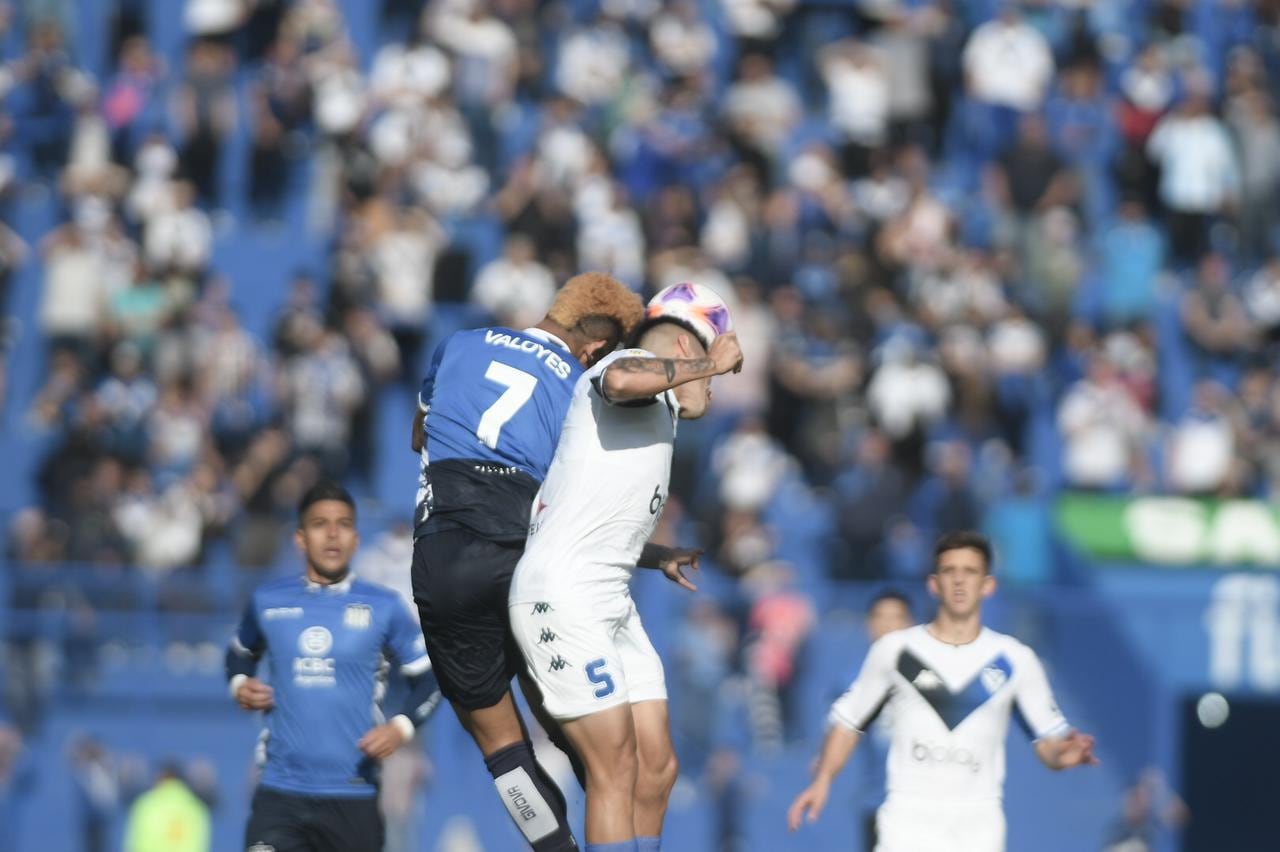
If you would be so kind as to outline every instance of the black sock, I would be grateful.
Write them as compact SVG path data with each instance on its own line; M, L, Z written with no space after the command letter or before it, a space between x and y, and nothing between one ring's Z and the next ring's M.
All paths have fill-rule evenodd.
M578 847L568 825L566 801L560 789L536 761L530 741L524 740L498 751L486 758L486 766L495 780L495 787L513 821L536 852L577 852Z

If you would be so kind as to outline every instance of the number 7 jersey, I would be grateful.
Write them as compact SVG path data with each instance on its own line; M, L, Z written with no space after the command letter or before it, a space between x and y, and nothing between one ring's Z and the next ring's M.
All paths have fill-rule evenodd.
M415 530L415 536L462 526L492 541L522 542L526 536L530 504L550 465L581 367L562 340L539 329L488 328L455 333L437 348L419 396L419 407L426 412Z

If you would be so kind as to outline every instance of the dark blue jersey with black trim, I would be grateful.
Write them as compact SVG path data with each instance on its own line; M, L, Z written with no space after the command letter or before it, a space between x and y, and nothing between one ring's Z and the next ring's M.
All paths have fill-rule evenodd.
M415 529L415 536L462 526L489 540L504 542L523 542L527 532L530 504L550 465L577 378L583 371L561 339L539 329L514 330L500 327L457 332L438 347L418 398L421 410L426 411Z

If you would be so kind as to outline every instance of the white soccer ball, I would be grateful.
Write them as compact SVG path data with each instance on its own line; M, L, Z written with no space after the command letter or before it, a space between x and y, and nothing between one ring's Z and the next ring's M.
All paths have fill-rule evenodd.
M711 288L688 282L668 286L652 298L646 309L646 320L671 319L683 324L696 334L708 349L716 337L731 330L732 324L728 308L724 300Z

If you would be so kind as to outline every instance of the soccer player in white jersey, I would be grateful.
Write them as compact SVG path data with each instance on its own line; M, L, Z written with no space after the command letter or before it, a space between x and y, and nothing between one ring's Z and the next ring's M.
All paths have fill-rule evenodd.
M711 377L740 369L743 357L722 300L708 289L682 283L655 295L634 335L637 347L613 353L587 372L577 383L553 461L534 504L526 549L514 573L509 599L511 625L531 676L543 693L545 708L561 725L586 765L586 839L588 852L652 852L659 849L661 829L677 766L670 735L663 665L643 628L629 592L630 575L636 566L655 567L684 587L694 589L680 572L680 565L696 565L696 553L648 544L667 498L677 420L701 418L709 407Z
M877 715L887 707L894 717L887 766L887 798L878 811L876 852L1000 852L1005 849L1005 822L1001 803L1005 768L1004 743L1010 715L1015 712L1034 740L1036 753L1048 769L1059 770L1096 763L1093 737L1071 729L1054 701L1044 670L1034 652L1012 637L981 625L981 603L995 591L989 542L974 532L945 534L935 546L933 571L927 580L930 592L938 599L938 612L932 622L889 633L873 644L854 683L832 706L829 728L812 782L792 803L787 821L794 832L804 820L815 821L826 804L832 783Z

